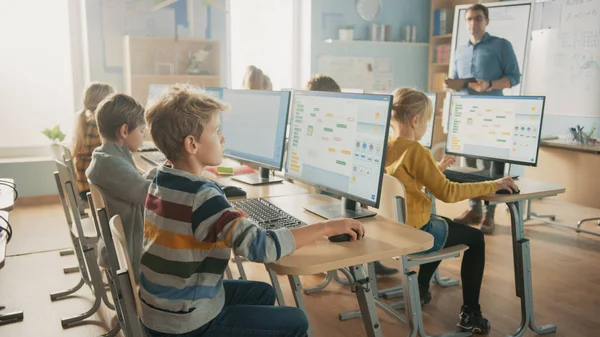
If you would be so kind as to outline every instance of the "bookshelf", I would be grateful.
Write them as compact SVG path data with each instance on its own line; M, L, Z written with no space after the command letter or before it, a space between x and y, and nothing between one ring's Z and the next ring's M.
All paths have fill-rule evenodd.
M220 45L218 40L180 39L157 37L125 36L124 45L124 54L123 75L125 92L144 104L147 100L149 85L154 84L164 84L187 83L207 87L221 87ZM188 61L191 55L197 55L199 60L193 67L189 67Z

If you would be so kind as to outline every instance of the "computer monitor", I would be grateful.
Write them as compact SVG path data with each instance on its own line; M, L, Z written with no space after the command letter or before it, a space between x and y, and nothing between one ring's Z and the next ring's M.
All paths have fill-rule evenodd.
M252 185L276 183L283 180L270 175L270 170L281 170L284 156L287 119L291 93L287 91L245 90L224 89L222 100L230 105L230 110L221 113L221 127L222 133L225 138L225 156L247 163L260 165L259 174L255 174L236 176L231 178Z
M150 84L148 92L148 100L155 98L168 88L174 84ZM196 87L205 90L208 94L212 94L214 98L222 99L222 94L223 88L213 87L202 87L198 86Z
M432 146L433 140L433 133L435 117L435 110L437 99L437 95L434 93L425 93L427 97L431 100L432 104L433 104L434 112L430 119L429 119L426 132L423 136L419 142L420 143L425 147L429 148L429 150Z
M537 165L539 147L545 100L545 96L483 96L451 95L450 110L446 148L446 153L480 159L492 160L493 164L490 173L493 177L504 176L504 163L532 166Z
M294 91L291 110L292 119L290 139L288 143L286 167L286 177L303 182L342 197L341 203L307 206L305 209L327 219L342 217L359 218L375 215L375 213L356 206L357 201L367 206L378 207L384 170L384 154L386 149L392 103L392 95L382 95L342 93L311 91Z

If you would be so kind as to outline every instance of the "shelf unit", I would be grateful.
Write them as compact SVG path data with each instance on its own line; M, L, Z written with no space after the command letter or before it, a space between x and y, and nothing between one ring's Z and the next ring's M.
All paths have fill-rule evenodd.
M149 85L154 84L164 84L187 83L207 87L221 87L220 45L218 40L180 39L157 37L124 36L124 52L123 75L125 92L144 104L147 100ZM202 50L207 50L206 58L197 67L199 74L185 74L189 55Z

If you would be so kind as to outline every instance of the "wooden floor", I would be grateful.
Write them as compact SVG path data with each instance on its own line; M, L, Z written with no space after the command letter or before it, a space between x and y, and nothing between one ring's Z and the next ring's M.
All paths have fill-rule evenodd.
M10 214L14 232L13 241L9 244L6 265L0 272L0 303L9 307L3 311L24 310L25 318L23 322L0 326L0 336L12 337L27 336L97 336L107 331L114 322L114 313L105 308L91 318L91 323L63 330L60 324L60 318L78 314L91 307L91 292L84 288L74 297L57 302L50 302L49 293L76 285L79 278L77 274L64 275L61 268L76 265L74 256L60 257L58 250L70 247L62 210L57 203L38 207L19 206ZM525 234L531 239L536 322L540 325L554 323L558 325L558 332L548 336L575 337L592 337L600 335L600 238L584 234L578 234L571 230L530 222ZM501 205L496 214L498 225L494 234L486 237L486 269L481 298L484 314L492 323L492 331L489 336L500 337L512 332L520 322L520 307L514 292L513 269L508 214ZM333 283L325 291L305 297L309 318L316 336L366 336L361 319L344 322L337 321L338 312L356 309L357 305L354 295L346 288ZM426 329L429 334L437 334L454 328L461 304L461 291L460 287L442 288L435 285L432 289L433 301L423 309ZM562 203L550 199L534 204L534 210L541 213L554 212L562 223L575 224L580 217L600 216L600 211ZM395 321L379 310L384 336L406 336L408 327ZM244 262L249 279L267 281L267 276L263 266ZM442 263L441 272L443 276L460 277L460 258ZM452 217L461 213L467 204L444 205L440 203L438 207L440 214ZM317 285L322 279L321 275L301 277L304 287ZM286 278L280 277L288 304L293 301ZM380 279L380 286L391 286L399 283L399 278ZM600 232L594 223L588 223L586 228ZM525 336L536 336L532 331ZM395 262L383 261L389 266Z

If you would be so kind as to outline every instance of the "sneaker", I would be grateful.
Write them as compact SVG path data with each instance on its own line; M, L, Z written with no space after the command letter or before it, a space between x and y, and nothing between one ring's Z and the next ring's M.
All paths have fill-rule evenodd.
M469 210L464 212L461 216L454 219L455 222L467 225L479 224L482 220L483 216L481 212L476 212L472 210Z
M466 331L470 332L474 334L488 334L491 328L491 326L488 320L482 316L481 312L476 313L470 312L469 308L463 305L461 311L457 325L462 331Z
M432 299L432 295L428 288L426 289L423 287L419 286L420 298L421 305L429 304L430 303Z
M399 270L395 268L390 268L385 266L380 262L375 260L374 264L375 270L375 274L378 276L391 276L396 274L400 271Z
M486 216L481 223L480 230L485 234L491 234L494 232L495 226L494 220L492 217L488 217Z

